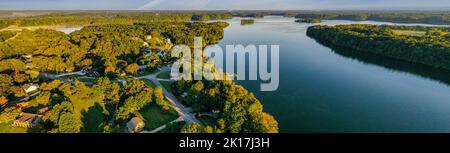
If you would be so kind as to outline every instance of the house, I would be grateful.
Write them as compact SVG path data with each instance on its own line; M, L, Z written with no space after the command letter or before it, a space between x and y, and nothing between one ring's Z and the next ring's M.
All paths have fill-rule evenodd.
M23 56L28 59L32 58L33 55L31 54L26 54L28 55Z
M152 36L151 35L147 35L146 38L148 40L152 39Z
M220 112L220 108L216 108L211 111L215 114L221 113Z
M171 44L172 43L170 39L171 38L167 38L167 41L166 39L167 43Z
M22 101L24 102L20 102L16 103L16 107L22 108L26 108L30 106L30 102L26 101Z
M42 107L44 108L40 108L38 111L38 114L43 114L49 110L49 108L47 107Z
M142 131L143 131L144 126L145 128L145 124L144 122L141 118L137 117L133 117L126 125L128 130L128 132L133 133L138 133Z
M148 47L149 46L148 42L144 42L143 45L144 47Z
M42 117L42 115L33 114L29 113L24 113L23 111L20 115L20 117L15 120L12 125L16 127L32 128L37 126L41 121Z
M26 84L21 87L26 91L24 92L29 93L37 90L39 87L38 85L30 84Z

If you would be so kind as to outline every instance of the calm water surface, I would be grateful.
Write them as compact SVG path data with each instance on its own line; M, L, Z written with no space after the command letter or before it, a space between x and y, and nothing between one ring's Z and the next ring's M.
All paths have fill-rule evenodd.
M225 36L219 45L236 44L270 44L280 45L280 84L278 90L271 92L260 92L260 81L241 81L238 82L254 93L264 106L264 110L273 115L279 121L280 132L450 132L450 72L407 63L376 56L356 53L343 49L332 49L318 43L314 40L306 36L306 28L312 24L300 23L295 23L293 18L275 17L267 17L263 19L257 19L254 25L240 26L240 19L233 19L228 21L231 25L225 29ZM367 21L362 22L344 21L327 21L321 24L331 25L356 23L367 24L389 24L391 23Z

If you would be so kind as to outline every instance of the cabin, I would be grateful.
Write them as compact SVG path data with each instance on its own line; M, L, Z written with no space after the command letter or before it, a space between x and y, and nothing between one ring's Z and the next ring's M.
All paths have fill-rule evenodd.
M26 91L24 92L29 93L37 90L39 87L38 85L30 84L26 84L21 87Z
M39 115L30 113L26 113L22 112L20 115L20 117L15 120L12 125L12 126L16 127L31 128L36 127L40 123L42 119L42 115Z
M141 118L137 117L133 117L126 125L129 133L138 133L142 131L143 131L144 127L145 127L145 123L144 122Z

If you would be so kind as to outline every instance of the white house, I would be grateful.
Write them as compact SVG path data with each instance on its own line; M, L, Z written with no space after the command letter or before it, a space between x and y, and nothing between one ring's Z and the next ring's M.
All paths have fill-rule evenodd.
M39 86L31 84L27 84L29 85L26 85L23 87L26 93L29 93L35 91L39 88Z

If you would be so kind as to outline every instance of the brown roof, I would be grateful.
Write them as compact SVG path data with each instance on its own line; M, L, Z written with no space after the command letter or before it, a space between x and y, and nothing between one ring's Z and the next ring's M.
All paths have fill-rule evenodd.
M27 113L22 113L20 117L17 119L16 120L16 121L23 122L31 122L39 115L35 114Z
M138 124L143 123L143 120L141 118L137 117L133 117L127 124L127 127L134 129Z

